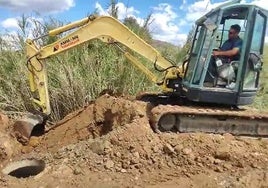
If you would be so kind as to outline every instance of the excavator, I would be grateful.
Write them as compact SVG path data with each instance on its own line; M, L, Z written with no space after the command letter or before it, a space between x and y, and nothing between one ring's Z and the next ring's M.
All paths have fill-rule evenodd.
M39 124L44 124L51 111L48 88L46 61L51 57L90 41L94 39L98 39L119 49L130 63L147 75L149 79L162 89L162 93L145 93L137 98L151 103L155 106L151 110L150 121L152 128L157 131L200 132L241 135L263 137L268 136L268 113L257 113L248 109L239 108L243 105L248 105L252 103L257 93L260 81L260 75L263 63L262 58L266 31L267 11L255 5L242 3L238 0L233 0L220 5L209 12L196 21L191 47L187 55L187 59L181 64L174 64L161 55L158 51L135 34L118 20L108 16L91 16L55 29L50 31L45 35L35 39L26 39L27 63L30 88L32 95L32 101L38 108L39 113L29 115L15 122L14 127L14 132L18 140L27 143L35 126ZM216 74L211 72L209 67L212 66L213 56L213 50L220 48L224 41L228 39L228 30L233 23L241 26L240 37L243 41L239 60L230 62L221 69L216 69ZM161 79L134 56L135 52L149 60L156 70L163 73ZM43 36L62 36L57 41L44 46L38 47L35 42ZM233 82L234 88L226 87Z

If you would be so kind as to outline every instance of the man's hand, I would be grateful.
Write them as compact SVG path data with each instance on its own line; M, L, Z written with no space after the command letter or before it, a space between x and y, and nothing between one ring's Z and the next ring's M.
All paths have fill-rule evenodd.
M219 56L220 55L220 51L213 51L212 54L214 56Z

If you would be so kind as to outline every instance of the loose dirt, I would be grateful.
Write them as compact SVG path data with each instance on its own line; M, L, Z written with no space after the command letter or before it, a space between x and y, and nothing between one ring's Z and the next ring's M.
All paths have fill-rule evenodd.
M22 146L9 136L8 131L1 129L0 138L13 144L4 147L11 152L7 156L0 150L1 162L1 169L11 161L34 158L45 161L46 167L44 171L33 177L20 179L2 174L0 176L0 187L82 187L98 187L102 188L119 187L180 187L184 188L197 187L211 188L215 187L245 187L249 188L256 187L264 188L268 186L268 141L264 139L255 139L244 137L235 137L229 134L222 135L198 133L164 133L158 134L152 131L148 120L150 105L146 103L107 95L103 95L86 107L71 114L58 123L56 127L42 136L31 138L28 146ZM0 148L3 145L1 141Z

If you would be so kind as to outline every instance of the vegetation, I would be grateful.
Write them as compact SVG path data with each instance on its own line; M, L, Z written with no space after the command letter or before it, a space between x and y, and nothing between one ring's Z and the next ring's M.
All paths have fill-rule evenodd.
M267 84L268 76L268 45L266 45L264 49L264 51L263 62L264 62L262 71L261 76L260 89L258 94L254 102L253 106L257 108L257 109L264 110L268 110L268 82Z

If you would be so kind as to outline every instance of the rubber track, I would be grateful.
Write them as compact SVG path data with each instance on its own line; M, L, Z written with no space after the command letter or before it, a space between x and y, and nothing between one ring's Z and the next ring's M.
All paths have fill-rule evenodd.
M161 126L161 117L167 115L174 115L176 119L175 127L177 131L182 132L197 132L220 133L230 133L236 135L244 135L255 136L268 137L268 113L260 112L249 109L245 109L233 110L221 108L213 107L206 107L166 105L158 105L151 110L151 114L150 121L151 125L154 130L158 131Z

